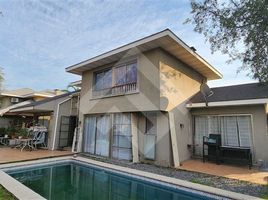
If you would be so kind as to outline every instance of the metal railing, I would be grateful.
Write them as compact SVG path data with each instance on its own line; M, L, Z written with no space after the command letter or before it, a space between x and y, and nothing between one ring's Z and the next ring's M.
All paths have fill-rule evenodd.
M110 88L99 90L93 90L92 95L93 99L95 97L100 97L113 96L126 94L136 92L137 90L137 84L136 82L134 83L130 83L122 85L118 85Z

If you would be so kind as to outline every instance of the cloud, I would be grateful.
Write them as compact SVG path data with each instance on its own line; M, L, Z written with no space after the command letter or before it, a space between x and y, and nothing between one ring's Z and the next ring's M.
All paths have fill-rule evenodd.
M29 87L36 89L59 88L65 88L69 82L80 78L71 74L65 73L65 68L71 65L124 44L151 34L166 28L170 28L177 34L187 43L197 48L198 53L224 73L226 82L236 79L242 82L248 81L244 74L236 76L236 70L240 63L236 63L229 66L225 65L226 57L219 53L211 55L208 44L205 44L203 36L193 32L191 25L182 25L182 23L189 15L189 3L187 0L179 1L172 0L167 2L158 0L139 1L129 0L105 1L69 1L63 0L51 1L22 0L20 1L0 1L0 7L4 14L4 17L0 19L0 64L4 69L6 80L5 84L8 88Z

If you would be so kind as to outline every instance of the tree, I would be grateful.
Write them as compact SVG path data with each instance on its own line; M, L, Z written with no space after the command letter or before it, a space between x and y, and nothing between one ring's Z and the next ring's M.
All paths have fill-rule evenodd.
M3 90L4 78L3 68L0 67L0 91Z
M268 0L230 0L226 1L210 0L204 0L200 3L195 0L191 0L191 12L192 18L186 20L186 23L190 23L194 24L194 31L204 34L204 35L211 45L212 52L219 51L230 56L230 61L238 59L242 61L242 66L240 66L239 70L250 70L249 74L253 79L257 79L261 82L268 82Z
M3 70L0 66L0 89L2 89L3 85L4 77ZM3 16L3 14L0 10L0 16Z

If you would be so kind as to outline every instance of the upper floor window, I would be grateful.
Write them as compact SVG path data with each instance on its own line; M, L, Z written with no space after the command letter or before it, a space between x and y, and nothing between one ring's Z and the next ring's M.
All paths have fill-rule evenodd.
M132 63L132 64L125 65L118 67L117 66L114 70L115 78L115 85L118 86L127 84L136 83L137 81L137 68L136 63Z
M112 69L110 69L100 72L96 73L95 76L95 90L102 90L107 89L112 87Z
M93 92L93 97L106 96L118 95L127 93L136 92L137 88L137 65L136 60L135 62L131 62L124 64L98 72L94 73Z

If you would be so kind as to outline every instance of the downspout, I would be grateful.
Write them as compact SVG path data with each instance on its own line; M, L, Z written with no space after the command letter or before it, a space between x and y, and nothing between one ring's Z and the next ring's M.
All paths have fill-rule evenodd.
M58 122L59 113L59 109L60 105L70 100L72 98L67 98L69 99L66 99L61 102L57 105L56 118L54 129L53 142L52 146L52 150L55 150L55 143L57 130Z

